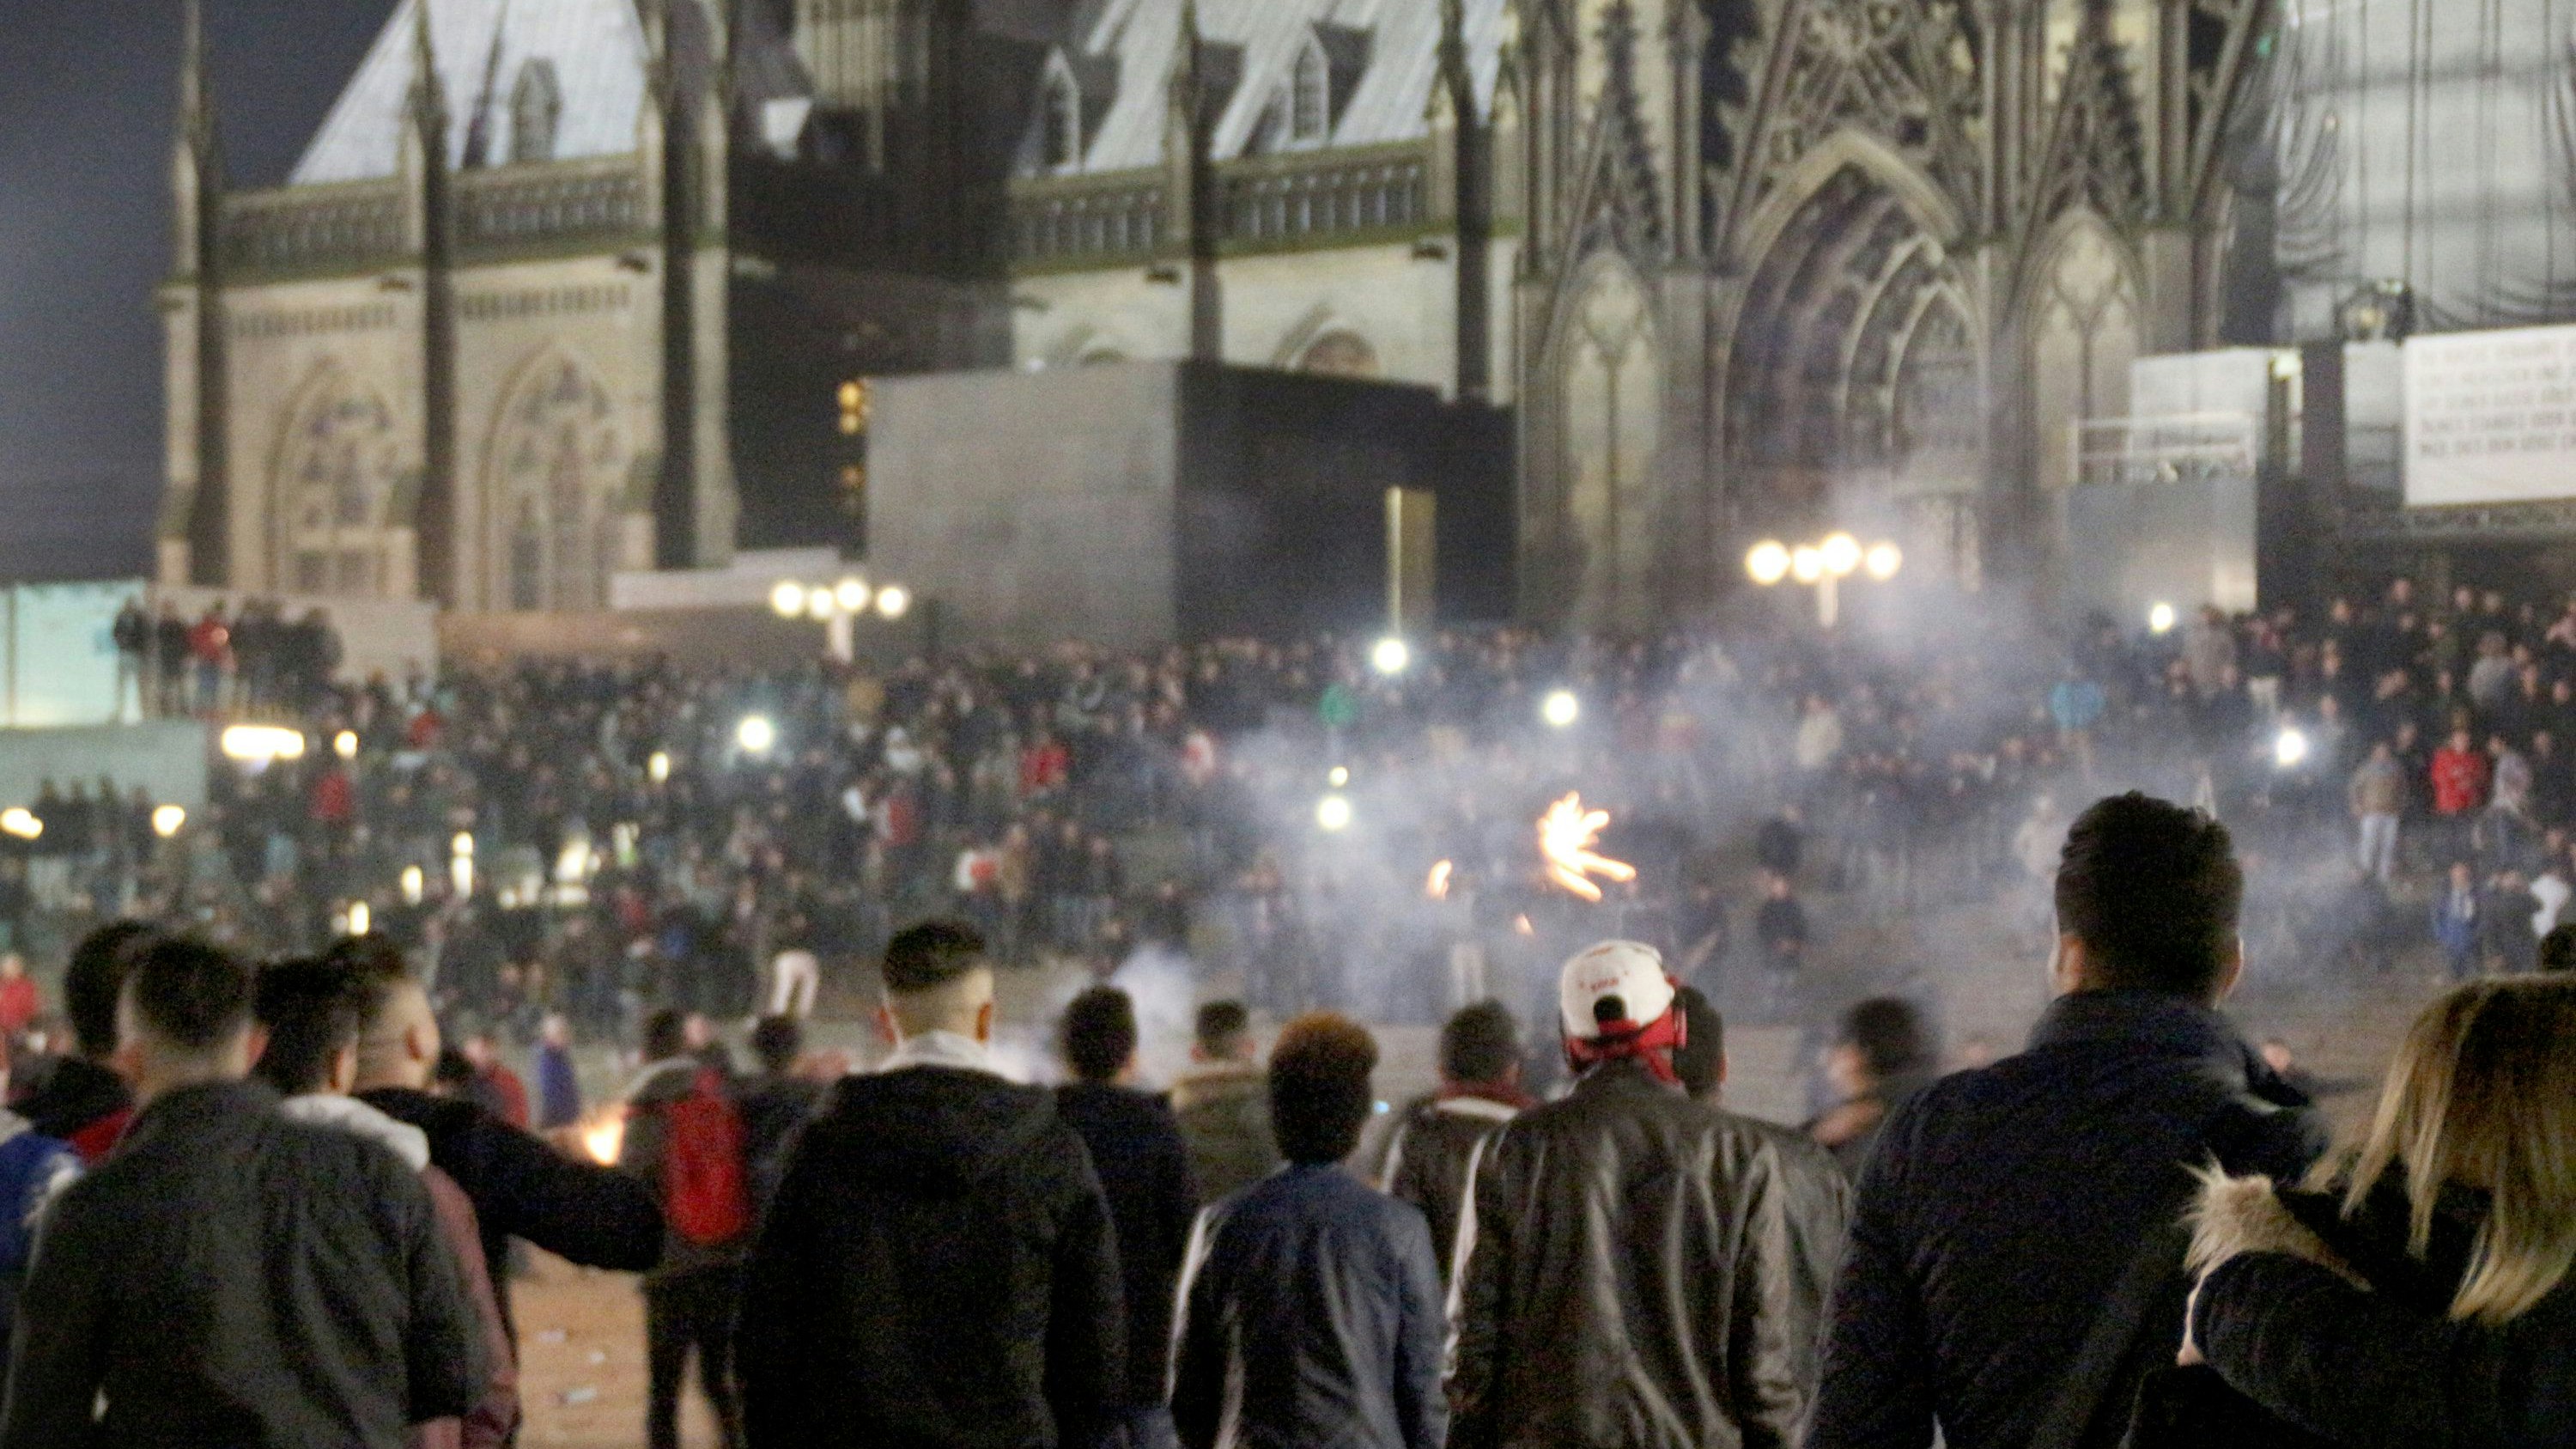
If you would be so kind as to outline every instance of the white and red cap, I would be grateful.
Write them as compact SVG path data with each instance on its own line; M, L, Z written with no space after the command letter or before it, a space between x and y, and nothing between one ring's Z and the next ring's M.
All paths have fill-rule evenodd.
M1560 979L1560 1006L1563 1029L1570 1040L1634 1037L1672 1011L1677 991L1656 948L1632 941L1612 940L1591 946L1565 962Z

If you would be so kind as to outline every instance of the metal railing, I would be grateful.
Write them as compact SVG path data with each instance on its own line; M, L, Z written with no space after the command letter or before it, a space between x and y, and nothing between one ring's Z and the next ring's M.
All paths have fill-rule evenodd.
M2080 420L2070 427L2072 481L2079 485L2151 485L2255 477L2262 457L2259 419L2245 412L2207 412Z

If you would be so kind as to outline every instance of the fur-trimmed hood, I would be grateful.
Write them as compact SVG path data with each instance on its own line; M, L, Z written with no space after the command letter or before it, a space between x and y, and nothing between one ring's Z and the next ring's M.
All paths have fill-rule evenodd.
M2371 1285L2283 1201L2273 1179L2259 1174L2233 1178L2213 1168L2197 1173L2201 1189L2187 1217L2193 1234L2186 1261L2195 1278L2244 1253L2271 1252L2298 1258L2326 1268L2360 1288Z

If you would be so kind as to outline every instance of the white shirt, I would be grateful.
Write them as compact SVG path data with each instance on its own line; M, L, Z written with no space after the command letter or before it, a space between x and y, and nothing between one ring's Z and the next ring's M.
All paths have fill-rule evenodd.
M935 1030L903 1038L876 1069L881 1074L917 1067L938 1067L1002 1075L985 1045L965 1035L942 1030Z
M2532 919L2534 935L2545 936L2558 925L2572 896L2576 896L2576 889L2553 870L2543 874L2531 883L2529 889L2539 906Z

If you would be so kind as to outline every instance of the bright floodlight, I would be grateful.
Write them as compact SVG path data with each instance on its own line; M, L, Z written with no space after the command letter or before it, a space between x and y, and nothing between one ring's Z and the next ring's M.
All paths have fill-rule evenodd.
M1549 726L1561 729L1569 727L1579 718L1581 711L1580 700L1569 690L1560 689L1549 692L1541 703L1541 717Z
M1389 676L1400 675L1409 667L1411 660L1409 647L1403 639L1391 636L1377 640L1371 651L1371 664L1380 674Z
M854 575L842 579L833 588L832 595L839 608L844 612L855 615L867 611L872 601L872 590L864 578Z
M1338 765L1331 768L1328 772L1328 782L1333 788L1338 789L1345 787L1348 783L1350 778L1350 772L1347 767Z
M743 718L737 727L736 738L741 750L754 755L766 755L776 743L776 731L773 722L763 715L753 714Z
M419 864L404 866L399 879L399 887L403 901L408 905L416 906L422 903L425 895L425 872Z
M185 825L187 813L183 807L175 804L163 804L153 810L150 819L151 827L158 837L166 839L175 837Z
M1316 822L1319 828L1329 833L1338 833L1348 828L1352 821L1352 807L1347 798L1339 794L1328 794L1319 801L1316 810Z
M877 591L875 603L879 613L888 620L901 619L908 611L912 602L910 591L900 584L884 586Z
M2306 761L2310 752L2310 741L2303 731L2293 726L2281 729L2275 739L2273 749L2274 760L2277 767L2284 770L2295 769Z
M1801 585L1811 585L1819 582L1825 577L1827 572L1822 554L1817 547L1801 545L1793 551L1791 557L1791 575Z
M371 909L368 903L362 900L352 902L347 913L347 933L352 937L368 935L372 925Z
M2171 604L2159 602L2152 605L2148 612L2148 626L2151 633L2161 635L2171 632L2176 622L2176 611Z
M1766 540L1754 546L1746 557L1746 571L1755 583L1766 587L1776 585L1789 574L1792 564L1790 552L1784 545L1775 540Z
M1859 566L1864 552L1857 539L1847 532L1836 532L1825 539L1818 548L1825 570L1836 578L1849 576Z
M43 823L27 807L11 807L0 811L0 832L22 840L31 841L38 839L43 833Z
M359 751L360 739L354 731L344 729L336 733L333 740L333 749L336 756L345 761L354 759Z
M475 842L471 833L459 831L452 839L451 851L453 858L461 860L471 860L475 854Z
M771 606L776 613L783 618L793 619L803 614L807 606L807 594L803 585L791 580L783 580L774 587L770 597Z
M243 763L264 764L278 760L293 760L301 758L305 750L305 737L296 730L270 725L234 725L224 729L220 737L220 750L227 758Z
M655 750L649 755L647 763L647 774L650 781L657 784L667 782L671 772L671 758L667 750Z
M1895 544L1882 542L1869 548L1864 555L1863 568L1873 580L1885 582L1895 577L1901 569L1903 561L1901 550Z

